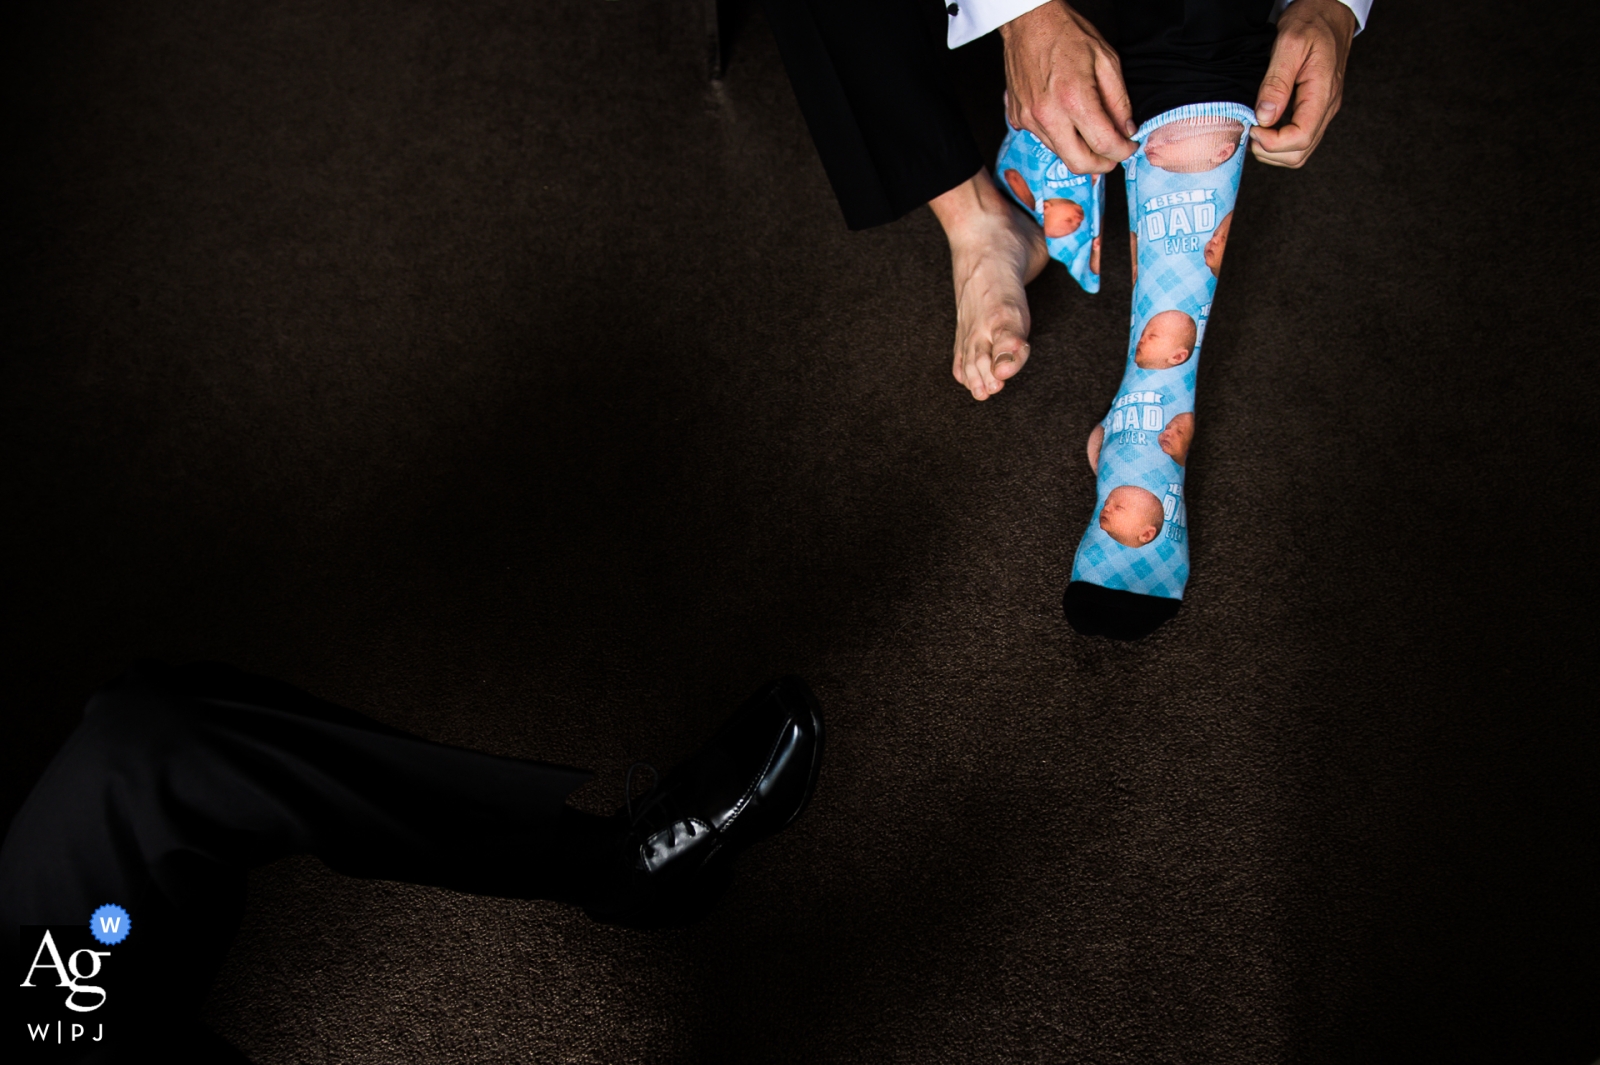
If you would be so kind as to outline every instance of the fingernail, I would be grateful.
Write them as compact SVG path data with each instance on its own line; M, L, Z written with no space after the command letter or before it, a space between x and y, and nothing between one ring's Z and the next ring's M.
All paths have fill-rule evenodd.
M1257 118L1259 123L1263 125L1270 125L1277 113L1277 108L1275 104L1268 102L1259 106L1257 110Z
M1136 134L1138 126L1131 120L1125 122L1124 130L1127 136L1131 138Z

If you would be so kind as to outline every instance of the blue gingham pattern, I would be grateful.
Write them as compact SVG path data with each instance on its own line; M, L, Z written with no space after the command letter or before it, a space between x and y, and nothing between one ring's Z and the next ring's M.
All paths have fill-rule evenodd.
M1103 422L1105 435L1099 462L1095 510L1075 556L1071 580L1158 597L1181 599L1189 572L1188 525L1183 495L1184 469L1159 448L1158 433L1176 414L1193 411L1198 361L1216 280L1204 260L1204 248L1216 226L1234 208L1254 113L1240 104L1195 104L1169 111L1147 122L1133 138L1142 146L1124 165L1131 227L1138 233L1139 266L1124 376L1115 403ZM1224 117L1238 120L1246 126L1238 151L1216 169L1203 173L1170 173L1150 165L1143 146L1152 131L1172 121L1198 117ZM1098 527L1099 514L1113 488L1130 484L1151 491L1163 505L1164 523L1156 539L1137 549L1122 545ZM1148 319L1166 310L1181 310L1196 320L1197 338L1190 358L1177 367L1144 370L1133 362L1138 341Z
M1050 256L1065 265L1073 278L1089 293L1098 293L1101 278L1091 267L1093 240L1101 235L1105 181L1102 175L1076 175L1031 133L1011 127L1008 122L1008 131L996 161L995 178L1001 190L1043 226L1045 199L1070 199L1084 211L1084 220L1076 231L1064 237L1048 238L1046 242ZM1033 207L1018 200L1004 178L1006 170L1015 170L1022 176L1034 198Z

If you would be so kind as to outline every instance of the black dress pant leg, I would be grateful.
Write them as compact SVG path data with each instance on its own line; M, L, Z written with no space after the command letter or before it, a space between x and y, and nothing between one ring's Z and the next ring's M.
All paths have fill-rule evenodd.
M130 912L132 932L113 955L137 960L137 980L123 966L116 992L141 1000L137 1014L151 1021L191 1014L212 982L242 915L246 870L290 854L309 853L350 875L436 885L482 894L582 902L609 823L563 807L566 794L590 777L588 773L447 747L415 738L283 684L219 665L169 669L146 665L95 694L76 728L13 820L0 853L0 923L9 957L16 957L22 925L85 924L97 906L114 902Z
M970 178L984 164L955 97L945 41L946 15L935 0L763 0L763 9L773 31L810 132L850 229L862 229L892 221Z
M1135 122L1141 123L1170 109L1193 103L1234 102L1253 108L1268 65L1277 30L1269 18L1273 0L1135 0L1115 4L1116 44L1124 79L1132 102Z

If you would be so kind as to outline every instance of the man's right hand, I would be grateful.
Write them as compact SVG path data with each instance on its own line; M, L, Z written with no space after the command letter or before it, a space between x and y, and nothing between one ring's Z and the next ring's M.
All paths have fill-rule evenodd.
M1137 131L1116 53L1091 23L1060 0L1047 0L1044 4L1002 26L1007 80L1007 114L1012 126L1032 132L1076 173L1106 173L1137 150L1137 144L1127 138Z

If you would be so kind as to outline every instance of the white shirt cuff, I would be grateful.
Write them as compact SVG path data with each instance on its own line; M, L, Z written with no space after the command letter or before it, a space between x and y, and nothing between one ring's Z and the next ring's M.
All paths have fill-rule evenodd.
M989 33L1006 23L1044 4L1047 0L946 0L946 11L948 18L947 47L954 49Z
M1359 34L1364 28L1374 0L1339 0L1350 9L1356 18L1358 25L1356 33ZM1271 16L1272 21L1276 22L1278 17L1282 12L1293 0L1276 0Z

